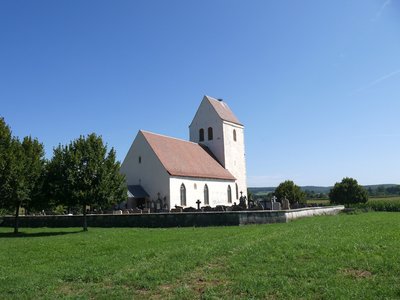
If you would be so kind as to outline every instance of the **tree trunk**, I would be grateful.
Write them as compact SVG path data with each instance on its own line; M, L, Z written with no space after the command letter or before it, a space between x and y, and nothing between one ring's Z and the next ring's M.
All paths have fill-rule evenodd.
M15 215L14 224L14 234L18 234L19 230L19 210L20 206L19 203L16 207Z
M86 209L86 205L84 205L83 208L83 231L88 231L87 224Z

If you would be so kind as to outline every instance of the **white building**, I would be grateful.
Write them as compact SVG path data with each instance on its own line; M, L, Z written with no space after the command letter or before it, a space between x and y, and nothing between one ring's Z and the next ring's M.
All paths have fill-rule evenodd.
M244 127L235 116L226 103L205 95L189 127L190 131L190 142L141 130L139 131L128 152L121 166L121 172L126 175L129 199L127 204L127 208L142 207L153 207L157 209L170 209L176 206L191 207L197 207L197 200L201 202L200 206L232 205L239 202L240 195L247 196L246 171L244 145Z

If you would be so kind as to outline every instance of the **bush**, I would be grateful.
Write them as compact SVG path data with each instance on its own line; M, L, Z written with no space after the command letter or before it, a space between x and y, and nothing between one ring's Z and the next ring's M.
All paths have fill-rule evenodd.
M366 203L368 200L368 193L363 187L358 184L357 180L350 178L345 178L339 183L335 183L334 187L330 190L329 197L331 203L336 204L341 204L348 205L358 203Z
M293 205L294 203L303 202L305 199L305 193L301 190L299 186L295 185L293 181L287 180L287 181L280 183L278 187L275 190L275 195L278 199L278 201L280 201L285 198L289 200L290 204Z

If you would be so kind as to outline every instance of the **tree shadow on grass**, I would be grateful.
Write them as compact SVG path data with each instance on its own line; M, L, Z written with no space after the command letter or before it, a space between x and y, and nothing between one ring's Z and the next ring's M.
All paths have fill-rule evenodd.
M0 232L0 239L3 238L29 238L42 237L59 236L73 234L85 232L83 230L79 230L77 231L69 231L49 232L34 232L32 233L20 232L16 234L12 232Z

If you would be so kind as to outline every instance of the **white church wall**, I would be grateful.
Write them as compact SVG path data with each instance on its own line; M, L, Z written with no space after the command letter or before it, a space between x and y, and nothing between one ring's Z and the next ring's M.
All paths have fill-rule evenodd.
M192 122L189 127L190 135L190 141L203 144L209 148L220 163L224 166L225 162L224 157L223 128L222 123L220 118L213 107L211 106L206 98L204 98L200 105ZM202 127L204 130L204 141L200 142L199 139L199 131ZM208 129L209 127L213 128L213 139L208 141Z
M169 175L151 148L141 132L139 132L131 146L121 166L121 173L125 174L127 183L129 185L141 185L148 194L152 200L156 200L159 192L161 198L167 197L167 204L169 201ZM140 156L140 162L138 161Z
M245 160L244 127L234 123L223 121L224 142L225 168L231 172L233 176L237 179L236 183L238 184L238 192L243 191L243 196L247 196L246 168ZM236 133L236 142L234 139L234 129Z
M180 196L181 186L183 184L185 185L186 193L186 207L192 207L197 208L196 200L201 200L201 206L205 206L204 199L204 187L207 183L209 194L209 206L214 207L217 205L224 205L229 206L233 205L233 202L239 203L235 197L235 185L234 181L224 180L218 180L198 178L182 177L170 177L170 187L171 209L176 205L181 206ZM228 184L231 187L232 203L228 203Z

